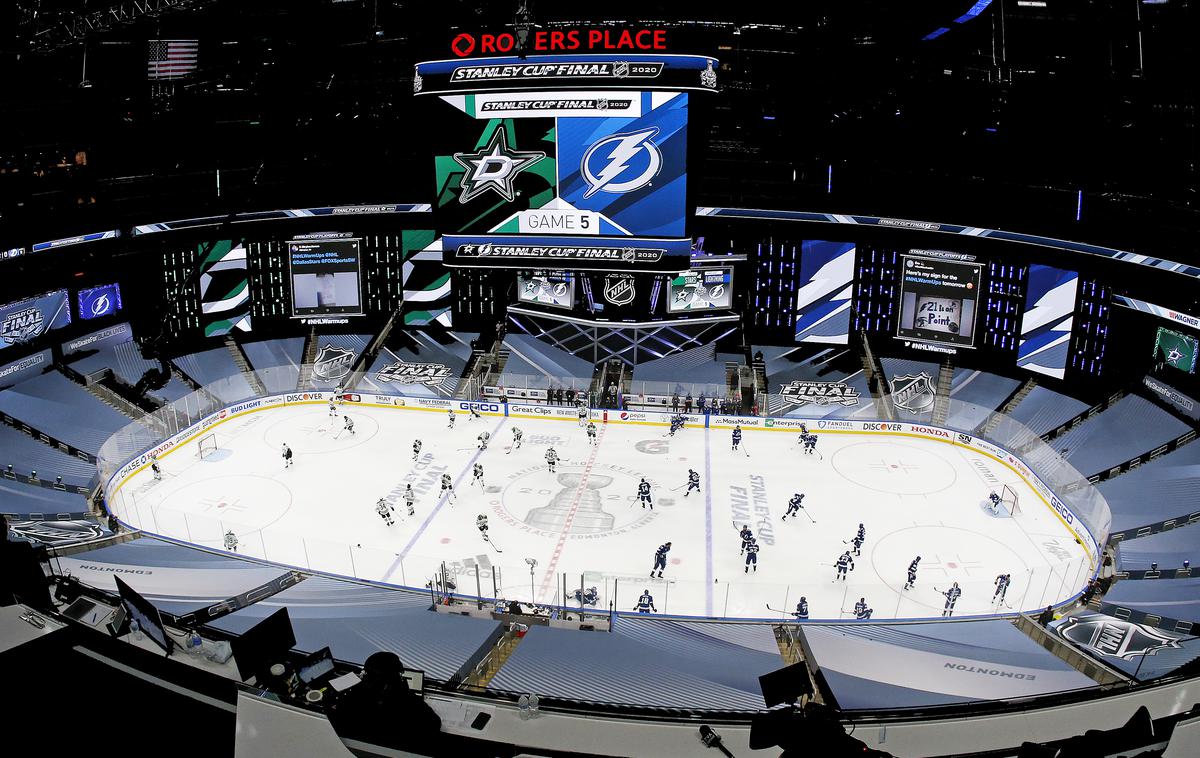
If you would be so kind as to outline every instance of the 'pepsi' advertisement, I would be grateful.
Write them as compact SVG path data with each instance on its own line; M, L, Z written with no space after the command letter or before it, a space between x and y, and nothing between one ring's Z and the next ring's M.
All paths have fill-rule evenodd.
M13 345L27 343L47 332L67 326L71 323L68 291L64 289L10 303L0 307L0 349Z
M81 290L78 294L78 310L80 318L86 320L104 317L120 311L123 307L118 283L113 283L85 290Z

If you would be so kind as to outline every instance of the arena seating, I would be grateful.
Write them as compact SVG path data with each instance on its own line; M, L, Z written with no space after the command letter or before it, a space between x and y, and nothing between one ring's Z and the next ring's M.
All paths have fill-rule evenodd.
M952 402L946 421L948 426L965 431L973 431L986 420L990 412L998 410L1001 405L1019 386L1020 381L1006 377L977 370L960 368L955 370L951 386L950 394Z
M0 512L25 516L29 514L43 514L50 519L59 514L81 514L88 510L86 500L82 495L36 486L32 486L14 481L0 478ZM43 473L39 468L39 477Z
M1117 582L1103 599L1106 603L1171 619L1200 623L1200 578L1181 579L1131 580Z
M83 374L89 374L107 368L112 369L114 375L129 385L135 385L147 371L159 369L158 361L151 361L144 358L135 342L127 342L122 344L100 350L72 362L70 356L66 359L75 370Z
M350 366L354 365L373 339L373 335L365 334L329 334L315 336L316 357L320 357L322 349L327 346L338 348L348 351L352 355ZM327 381L313 375L311 381L312 389L325 390L332 389L338 381L344 381L345 377L341 378L336 381Z
M57 372L48 372L0 393L0 409L34 428L76 447L94 454L113 433L133 422L130 418L120 413L89 394L85 388Z
M359 383L358 388L370 391L391 392L420 396L450 396L455 391L471 354L469 341L478 335L460 334L444 345L424 332L412 332L412 337L417 347L387 348L381 349L363 380ZM396 362L441 364L449 369L449 376L435 388L424 384L399 384L392 382L380 382L376 374L379 370Z
M580 358L529 335L511 334L504 339L504 346L511 352L499 380L500 384L506 386L525 386L543 388L560 385L562 379L573 377L586 379L592 376L593 366L590 360Z
M304 338L287 338L244 343L241 346L252 366L258 373L269 393L276 394L296 391L299 375L299 364L303 361L304 345Z
M532 627L491 681L489 689L513 692L534 692L541 696L659 708L752 710L764 707L757 677L784 666L782 657L711 640L706 644L723 649L723 656L703 655L695 649L648 642L643 635L589 633L548 627Z
M883 368L887 385L890 389L894 380L900 376L916 376L923 373L929 376L935 388L939 390L945 390L937 387L939 376L939 364L931 362L885 357L879 359ZM929 422L932 417L932 407L915 414L900 409L896 410L897 418L908 421L918 421Z
M1152 562L1157 563L1160 570L1165 571L1180 568L1185 560L1195 565L1200 571L1200 527L1190 525L1142 537L1125 540L1119 543L1120 553L1120 569L1125 570L1148 570Z
M1127 395L1105 410L1048 443L1055 453L1067 452L1065 457L1069 464L1085 476L1099 473L1159 446L1177 437L1189 429L1187 425L1153 403L1137 395ZM1032 465L1037 465L1037 455L1026 460Z
M632 377L635 382L647 382L647 393L669 394L679 387L695 396L706 388L700 385L710 385L723 396L727 382L723 358L717 356L714 345L703 345L640 363L634 367ZM729 359L741 363L744 359L740 356L730 356Z
M1196 494L1200 489L1200 443L1192 442L1170 453L1106 481L1097 482L1096 486L1106 500L1112 512L1112 532L1123 531L1187 515L1200 509Z
M1039 385L1033 388L1011 413L1011 417L1037 435L1045 434L1088 408L1087 404Z
M240 371L226 347L217 348L178 357L173 362L177 367L198 384L206 386L230 377L229 382L222 382L216 393L221 400L230 403L236 402L256 394L244 378L240 377Z
M0 425L0 468L11 464L15 472L26 475L35 469L43 480L53 481L55 476L62 476L64 483L87 487L96 474L95 465L65 453L58 449L41 442L18 430L4 425Z

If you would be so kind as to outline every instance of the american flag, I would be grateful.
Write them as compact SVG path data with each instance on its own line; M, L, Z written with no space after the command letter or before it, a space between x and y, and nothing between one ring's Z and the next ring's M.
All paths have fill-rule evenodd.
M148 78L152 80L176 78L188 75L196 69L198 54L198 40L150 40L148 50Z

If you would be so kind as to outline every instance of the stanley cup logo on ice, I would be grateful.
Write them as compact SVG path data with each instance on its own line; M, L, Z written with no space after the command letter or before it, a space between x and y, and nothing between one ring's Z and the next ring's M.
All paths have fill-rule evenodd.
M547 505L531 509L524 520L530 527L561 533L566 525L566 520L583 477L578 473L559 473L556 478L562 488ZM604 511L599 491L612 483L613 477L594 473L588 478L586 489L581 493L577 511L571 526L573 533L593 533L611 531L615 523L614 516Z

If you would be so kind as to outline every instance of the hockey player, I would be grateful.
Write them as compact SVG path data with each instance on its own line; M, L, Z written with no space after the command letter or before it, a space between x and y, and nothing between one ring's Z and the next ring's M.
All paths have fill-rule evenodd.
M589 421L589 422L586 428L589 446L597 444L597 428L594 422Z
M989 493L988 497L991 504L991 511L994 516L998 514L1001 502L1001 498L994 490Z
M869 608L865 602L865 598L860 596L860 600L855 605L854 611L856 620L866 620L870 618L873 611L873 609Z
M921 556L916 556L907 569L907 581L903 588L905 590L912 588L916 580L918 565L921 559Z
M238 543L238 539L232 530L228 530L224 536L224 545L227 550L235 552L237 551Z
M753 540L753 534L748 525L743 525L740 532L741 544L741 550L740 555L744 554L747 544Z
M384 520L386 524L390 526L394 523L392 515L394 509L387 502L385 498L380 498L376 504L376 511Z
M582 606L587 605L596 606L598 602L598 591L596 587L592 586L583 591L576 589L573 592L573 597Z
M696 490L699 494L700 488L700 481L699 474L695 471L689 468L688 475L687 489L685 492L685 498L689 495L691 491Z
M292 466L293 453L290 447L285 442L282 446L282 456L285 462L285 468Z
M412 448L413 450L413 454L412 459L417 460L421 450L423 442L419 439L416 439L413 444Z
M851 542L852 543L855 556L861 556L861 547L865 539L865 530L864 526L861 522L858 527L858 530Z
M478 484L482 490L484 488L484 483L483 478L484 470L481 463L476 462L473 467L473 479L472 484Z
M331 417L335 417L338 415L335 401L334 397L331 396L328 402L328 415Z
M468 406L471 416L471 420L480 419L483 417L481 415L474 406Z
M943 613L943 617L948 617L952 616L956 602L961 594L961 591L957 582L954 582L952 587L948 590L942 593L946 598Z
M354 427L354 422L347 416L343 416L344 422L344 430L349 432L352 436L355 434Z
M853 570L854 563L849 550L847 550L839 557L835 565L837 571L836 578L845 581L849 570Z
M796 611L791 614L798 620L807 620L809 617L809 609L806 597L802 596L796 607Z
M162 474L160 465L156 455L151 455L151 468L154 480L162 480Z
M587 407L581 404L578 409L577 413L578 419L578 427L584 427L589 415Z
M454 492L451 476L447 473L443 473L441 477L441 490L440 495L444 495L449 494L449 497L456 500L456 496Z
M559 459L558 455L554 448L550 447L546 452L545 457L550 473L555 473L555 466Z
M478 449L482 451L486 451L488 443L490 439L490 432L485 431L479 434L477 438L478 444Z
M476 524L478 530L479 530L484 541L489 541L488 530L489 529L487 516L483 514L478 514Z
M760 549L755 539L751 538L745 548L745 564L744 573L749 573L751 565L755 566L753 571L757 572L757 555Z
M447 428L451 429L455 428L456 415L453 409L447 409L448 417L448 424Z
M800 434L803 435L807 435L808 431L805 423L801 422L799 426Z
M407 510L410 517L415 515L415 510L414 505L415 499L415 495L411 484L407 484L403 496L407 506Z
M523 435L523 431L517 427L512 428L513 437L512 448L517 450L521 447Z
M643 510L648 503L652 511L653 509L653 504L651 494L651 486L643 477L639 483L638 488L638 498L641 503Z
M657 569L657 578L662 578L662 573L666 566L667 556L671 548L672 542L666 542L657 549L654 560L654 566L650 573L651 578L655 578L655 572Z
M815 452L817 441L817 436L814 434L807 434L804 438L804 453L809 456Z
M993 598L993 603L1004 603L1006 592L1011 582L1011 574L1002 574L997 576L995 583L996 587Z
M739 424L735 426L732 432L732 451L737 451L742 438L742 431Z
M803 493L795 493L788 503L787 510L781 520L785 520L789 516L797 516L799 509L803 508L802 501L805 496Z
M647 614L652 611L657 612L657 609L654 604L653 599L648 589L645 589L641 596L640 596L634 609L638 612Z

